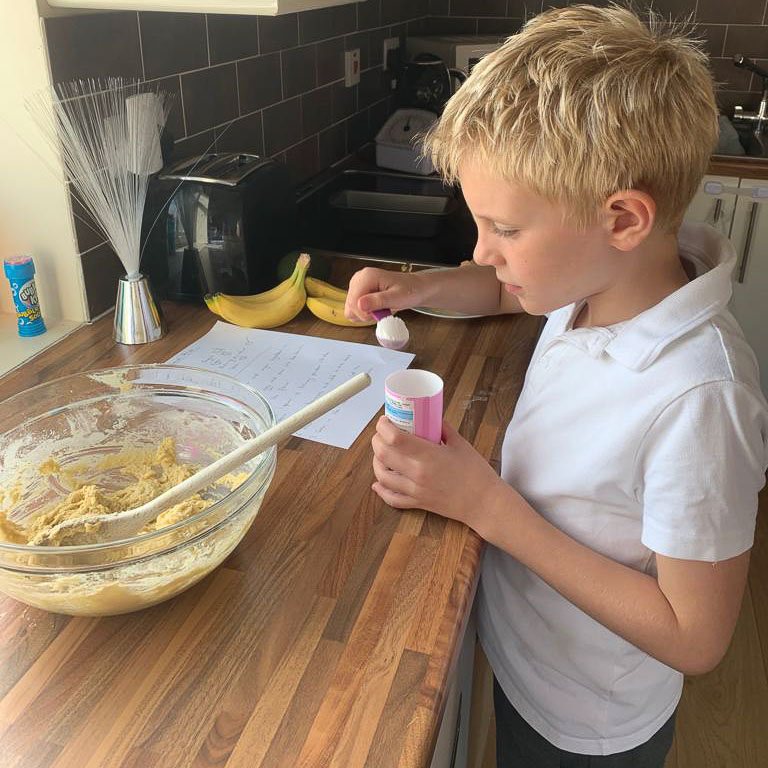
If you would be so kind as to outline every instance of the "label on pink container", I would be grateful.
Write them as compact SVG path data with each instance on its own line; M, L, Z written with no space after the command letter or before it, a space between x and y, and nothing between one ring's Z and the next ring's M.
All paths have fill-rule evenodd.
M416 369L408 369L390 374L385 381L385 414L396 426L404 431L436 443L441 442L442 432L443 398L443 383L441 378L432 372Z

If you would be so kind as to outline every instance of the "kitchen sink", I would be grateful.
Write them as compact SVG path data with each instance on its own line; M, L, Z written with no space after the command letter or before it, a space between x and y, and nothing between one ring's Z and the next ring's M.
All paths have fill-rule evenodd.
M739 146L745 151L741 152L728 151L728 149L719 147L715 154L719 156L728 157L749 157L764 158L768 157L768 133L762 133L759 137L756 136L752 125L740 123L729 119L726 127L730 126L736 134L738 138ZM721 122L725 122L724 118L721 117Z
M739 130L739 138L740 142L745 149L746 156L755 157L768 157L768 134L762 134L758 138L752 131L744 132Z

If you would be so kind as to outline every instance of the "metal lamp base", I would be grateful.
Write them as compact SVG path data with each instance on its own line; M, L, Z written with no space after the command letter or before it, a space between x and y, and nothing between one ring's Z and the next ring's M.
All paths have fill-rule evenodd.
M134 278L123 276L119 281L114 320L114 332L113 337L116 342L129 345L142 344L157 340L165 334L166 328L164 319L159 305L155 302L150 284L145 276L140 274Z

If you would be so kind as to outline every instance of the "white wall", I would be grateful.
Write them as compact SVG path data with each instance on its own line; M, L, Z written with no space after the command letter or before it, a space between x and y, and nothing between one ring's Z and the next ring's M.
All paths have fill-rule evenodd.
M29 96L49 87L50 79L42 27L36 3L29 0L0 0L0 256L24 253L34 257L37 270L36 282L44 317L50 325L61 319L83 322L87 317L81 262L76 248L73 222L59 157L49 147L24 105ZM12 306L5 276L0 274L0 311L10 311ZM55 175L50 168L59 169Z

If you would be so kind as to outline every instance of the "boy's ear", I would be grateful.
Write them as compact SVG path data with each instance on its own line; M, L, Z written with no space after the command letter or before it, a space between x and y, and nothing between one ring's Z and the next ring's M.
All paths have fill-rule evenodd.
M603 209L605 227L609 235L610 244L621 251L629 251L641 244L650 234L655 222L656 206L652 197L646 192L636 189L629 189L617 192L606 199Z

